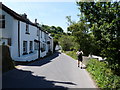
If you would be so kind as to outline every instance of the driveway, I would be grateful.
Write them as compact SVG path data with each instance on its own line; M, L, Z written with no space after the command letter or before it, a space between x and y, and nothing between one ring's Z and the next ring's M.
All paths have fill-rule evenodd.
M30 64L28 65L19 65L18 68L15 69L10 71L3 74L3 82L2 84L3 88L66 88L64 89L73 88L97 88L95 84L88 73L85 69L81 69L77 67L77 61L63 53L57 52L52 55L48 57Z

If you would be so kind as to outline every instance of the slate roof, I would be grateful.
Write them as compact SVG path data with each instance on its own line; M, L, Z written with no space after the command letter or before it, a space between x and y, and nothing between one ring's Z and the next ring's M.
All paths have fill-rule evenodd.
M17 13L6 6L4 4L0 3L2 6L2 10L3 10L7 13L9 14L16 19L26 23L37 27L40 28L39 26L34 23L33 23L28 19ZM0 8L1 8L1 7L0 6Z

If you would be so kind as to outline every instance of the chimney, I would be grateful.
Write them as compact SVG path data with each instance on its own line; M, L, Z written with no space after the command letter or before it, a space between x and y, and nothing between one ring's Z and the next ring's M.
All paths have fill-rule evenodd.
M35 19L35 24L37 24L37 19Z
M25 13L21 15L23 16L21 17L27 18L27 14Z

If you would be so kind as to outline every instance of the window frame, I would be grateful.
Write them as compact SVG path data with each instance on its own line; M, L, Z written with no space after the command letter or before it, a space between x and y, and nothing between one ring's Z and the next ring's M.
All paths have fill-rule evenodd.
M0 15L0 28L5 28L6 24L5 26L5 15Z
M41 32L41 39L42 37L42 30Z
M30 24L26 23L26 34L30 34L29 29L29 25Z
M33 41L30 41L29 44L29 53L33 53Z
M23 55L29 54L27 52L27 46L28 48L27 43L28 45L27 41L23 41Z
M38 43L38 42L34 41L34 50L38 50L38 46L39 48Z
M41 35L40 34L39 29L37 29L37 36Z
M42 43L41 48L41 52L42 52L46 51L46 44Z

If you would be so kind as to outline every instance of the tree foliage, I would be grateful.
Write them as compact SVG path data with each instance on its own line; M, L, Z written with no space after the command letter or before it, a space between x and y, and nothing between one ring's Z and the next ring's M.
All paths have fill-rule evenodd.
M71 50L75 50L78 49L79 46L75 41L73 36L69 35L65 34L67 35L62 35L60 39L59 37L59 43L62 47L62 50L67 51Z
M92 50L93 50L91 45L93 44L90 42L94 41L92 40L92 36L91 36L89 32L88 34L88 25L83 21L81 22L79 22L71 24L68 28L68 31L72 33L72 35L76 38L74 38L77 43L79 44L79 48L81 48L84 52L85 55L88 55L91 51Z
M79 7L80 12L82 13L84 17L81 21L83 21L83 20L90 23L89 26L90 29L94 36L94 40L95 40L94 44L97 45L97 49L99 50L99 55L100 55L107 58L108 61L112 69L119 70L118 68L120 67L119 57L120 51L119 52L120 48L120 28L119 30L120 26L120 2L77 2L77 4Z
M120 53L120 2L77 2L78 7L80 11L80 18L79 22L73 22L71 21L71 17L69 16L65 17L68 19L69 24L68 31L74 36L76 41L79 45L82 50L87 54L91 53L102 56L102 57L106 57L109 64L111 68L115 70L117 73L120 69L120 57L119 59Z

